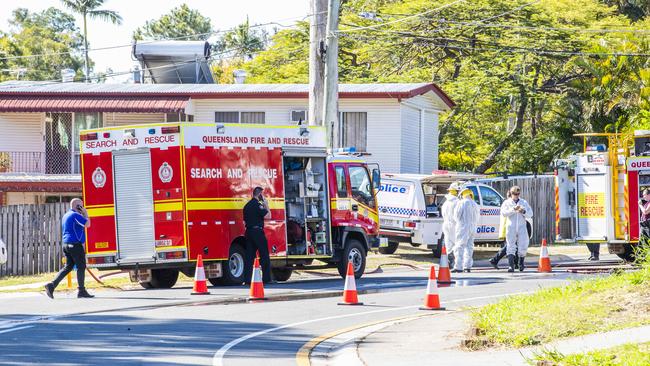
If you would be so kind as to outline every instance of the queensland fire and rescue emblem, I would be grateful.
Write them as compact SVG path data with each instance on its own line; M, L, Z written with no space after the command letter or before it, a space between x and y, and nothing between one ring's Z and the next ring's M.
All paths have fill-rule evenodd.
M97 167L93 173L92 175L92 179L93 185L97 188L103 188L106 182L106 173L99 167Z
M164 183L168 183L172 180L173 176L173 170L171 166L166 162L164 162L160 167L158 171L159 176L160 180Z

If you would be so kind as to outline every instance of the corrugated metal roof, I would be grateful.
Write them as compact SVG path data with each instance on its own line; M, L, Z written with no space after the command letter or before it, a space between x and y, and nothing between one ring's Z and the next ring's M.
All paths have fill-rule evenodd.
M166 97L148 96L133 97L129 96L120 97L108 96L88 96L26 95L0 95L0 112L120 112L143 113L176 113L184 111L189 97L180 97L171 95Z
M62 95L71 96L80 95L89 96L94 95L127 96L183 96L197 99L204 98L308 98L309 84L107 84L65 83L22 81L0 82L0 96L15 95ZM450 108L456 104L436 85L432 83L387 83L385 84L339 84L339 97L344 98L409 98L431 92L436 95Z
M309 84L99 84L77 83L64 83L21 81L0 82L0 93L10 92L27 93L123 93L127 94L142 93L192 94L213 93L307 93L309 89ZM393 83L391 84L340 84L339 91L343 93L404 93L434 84L422 83Z

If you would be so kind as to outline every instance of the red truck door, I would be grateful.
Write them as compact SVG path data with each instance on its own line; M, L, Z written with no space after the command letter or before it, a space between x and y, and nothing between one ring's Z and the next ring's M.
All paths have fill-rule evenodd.
M378 215L376 205L376 199L373 190L372 182L368 171L365 165L358 163L349 163L347 167L349 178L349 182L351 198L351 214L350 223L358 227L362 227L369 234L374 234L377 230Z

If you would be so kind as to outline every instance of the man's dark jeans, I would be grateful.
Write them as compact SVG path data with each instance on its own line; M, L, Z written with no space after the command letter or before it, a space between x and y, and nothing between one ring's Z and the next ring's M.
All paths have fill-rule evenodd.
M259 228L247 228L245 234L247 240L246 249L246 259L244 279L246 283L250 283L251 281L254 259L258 251L259 253L263 278L263 282L267 283L271 281L271 270L270 259L267 241L263 229Z
M52 282L55 289L69 272L73 270L75 264L77 268L77 281L79 290L84 290L86 264L86 260L84 246L82 243L77 243L73 244L63 244L63 250L66 257L66 266L60 270L56 277Z

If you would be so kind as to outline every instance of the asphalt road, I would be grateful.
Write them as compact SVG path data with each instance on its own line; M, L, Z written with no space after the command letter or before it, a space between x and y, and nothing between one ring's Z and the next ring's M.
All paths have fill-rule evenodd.
M54 301L38 294L0 297L0 349L2 353L0 364L25 364L44 363L52 365L123 364L165 365L170 364L254 365L264 361L265 366L295 364L297 351L311 339L336 330L366 323L419 313L418 307L422 304L426 285L427 271L401 270L366 276L357 283L359 290L373 292L359 296L365 306L339 306L337 297L256 303L239 303L223 304L224 299L244 297L248 290L242 287L224 288L211 288L212 295L191 298L188 288L118 292L109 291L97 292L97 299L82 300L57 293ZM538 274L532 271L511 275L502 270L476 272L456 276L457 284L440 290L441 303L449 309L485 304L507 294L532 291L542 286L556 286L581 275L570 275L566 273ZM267 287L267 294L308 294L340 290L343 281L337 277L329 279L296 281Z

